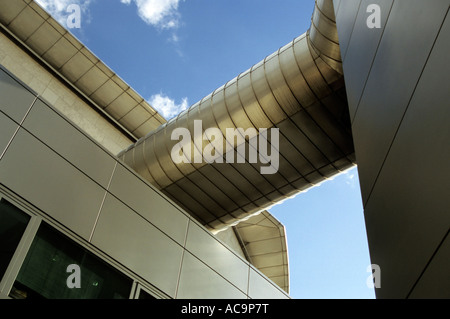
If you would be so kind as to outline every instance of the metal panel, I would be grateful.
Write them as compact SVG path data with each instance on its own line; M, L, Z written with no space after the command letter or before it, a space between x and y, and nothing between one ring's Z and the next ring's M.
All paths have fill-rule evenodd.
M50 216L82 237L88 239L99 211L104 195L106 191L85 175L24 130L20 129L0 163L0 179L2 183Z
M106 188L111 177L115 163L113 157L100 148L100 147L83 134L72 124L58 114L42 101L38 99L22 125L25 128L64 158L101 185Z
M75 84L77 86L87 95L89 96L105 83L108 79L107 75L95 65L85 73L78 80Z
M361 0L346 0L340 2L336 17L337 25L337 29L339 36L339 42L342 58L345 62L347 48L354 29L354 23L361 4Z
M247 289L248 279L248 263L239 257L215 238L209 233L193 222L190 222L186 245L186 249L213 269L245 293Z
M359 166L359 173L363 202L366 203L381 167L406 109L411 96L422 71L448 8L448 1L435 1L432 6L423 5L423 1L417 0L409 1L395 1L391 11L391 17L388 21L370 74L356 115L353 124L354 139L358 163L364 164Z
M247 299L246 295L228 282L218 274L195 257L186 251L183 257L183 261L177 295L177 299Z
M61 67L60 71L67 77L70 82L76 82L83 75L91 69L94 65L84 54L79 51L74 55Z
M44 22L44 18L37 13L34 9L29 6L27 6L9 23L8 27L23 41L24 41Z
M448 191L450 187L450 169L448 163L450 156L448 141L450 137L450 109L447 104L450 99L448 87L450 80L450 68L448 63L450 20L448 16L441 30L400 127L365 209L366 226L372 262L380 265L382 273L382 288L377 290L377 298L405 298L425 268L448 231L450 224L450 216L448 209L450 202ZM442 268L442 275L447 275L447 268ZM441 293L446 295L445 286ZM439 293L437 285L435 293Z
M184 214L165 197L148 185L122 165L118 164L115 170L110 186L109 191L126 204L151 223L180 244L184 245L188 221L188 217Z
M26 44L33 47L38 55L44 54L47 50L51 48L62 35L57 30L57 29L50 24L44 23L26 40Z
M289 281L288 258L285 227L268 212L265 211L241 222L233 228L241 241L248 259L251 263L271 280L277 283L280 288L289 293Z
M0 160L3 155L3 153L8 145L18 127L19 126L15 123L9 118L1 112L0 113Z
M426 298L431 299L450 299L450 276L443 276L443 271L450 269L450 247L450 237L447 236L445 240L435 254L432 259L426 270L418 281L409 297L410 298L415 298L422 299Z
M253 299L286 299L290 297L287 295L263 276L252 268L251 266L249 276L249 287L248 296Z
M368 29L366 22L368 15L366 11L368 5L373 3L373 0L363 0L358 13L348 46L347 54L343 58L343 66L345 73L345 77L347 92L348 105L350 113L350 118L353 120L370 70L387 20L394 0L378 0L377 3L380 7L381 23L381 28ZM341 31L339 26L347 24L351 22L342 17L342 21L338 20L338 30ZM343 32L350 32L346 28L342 28L342 37L349 37ZM347 6L347 2L354 2L352 1L345 1ZM345 13L350 15L350 12Z
M22 121L26 113L32 104L35 99L35 95L14 79L7 73L2 69L0 69L0 110L2 111L18 123Z
M141 276L172 297L174 297L176 289L183 251L183 248L174 241L111 195L107 195L91 242L100 249L127 267Z
M77 49L66 37L62 37L47 51L46 51L42 57L53 67L56 69L58 69L62 66L72 57L77 53Z
M0 18L1 22L5 24L9 24L21 11L25 8L26 4L24 1L11 1L13 2L8 1L8 5L3 6L2 10L0 12ZM2 1L6 3L7 0Z

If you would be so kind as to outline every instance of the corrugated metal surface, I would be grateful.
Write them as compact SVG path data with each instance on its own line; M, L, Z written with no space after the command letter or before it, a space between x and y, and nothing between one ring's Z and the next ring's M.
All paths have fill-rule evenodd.
M241 219L267 208L274 204L314 185L354 165L354 150L351 133L333 5L330 0L317 0L310 30L212 93L179 115L146 136L120 154L120 158L209 228L218 230L237 223ZM261 174L261 167L268 165L260 160L254 163L248 155L252 146L247 136L241 136L246 145L245 163L211 163L205 161L175 164L170 153L179 140L172 140L172 132L178 128L188 128L191 138L192 153L201 152L211 141L195 133L195 120L202 120L202 129L219 128L224 137L228 128L256 129L254 130L279 128L279 144L275 150L279 155L279 166L276 174ZM225 162L227 157L224 151L221 156ZM235 144L234 152L239 144Z

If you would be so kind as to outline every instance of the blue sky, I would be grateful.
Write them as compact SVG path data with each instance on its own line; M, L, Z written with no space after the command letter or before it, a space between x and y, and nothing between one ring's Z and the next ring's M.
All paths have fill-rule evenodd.
M66 10L69 4L79 4L81 8L81 27L69 30L96 55L168 119L196 102L306 31L309 27L315 0L105 0L37 0L64 25L69 15ZM364 223L357 169L353 168L329 181L275 207L270 210L286 227L289 252L291 296L295 298L374 298L374 291L366 286L370 261Z

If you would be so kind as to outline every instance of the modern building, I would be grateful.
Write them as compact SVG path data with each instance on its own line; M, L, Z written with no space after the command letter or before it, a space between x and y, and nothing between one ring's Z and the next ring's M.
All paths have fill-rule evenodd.
M285 227L268 212L272 205L301 192L353 166L358 165L371 260L382 269L382 287L375 290L378 298L450 298L449 256L450 252L448 197L450 175L448 138L450 117L448 43L450 33L449 0L434 0L431 4L418 0L317 0L309 30L168 122L134 90L37 4L29 0L0 0L0 280L1 298L225 298L230 299L289 298L289 269ZM172 140L172 132L184 127L192 134L182 150L201 154L208 143L195 129L199 119L205 128L214 128L226 135L226 129L236 129L237 144L229 150L244 160L225 163L228 153L216 153L222 161L174 161L171 152L179 141ZM276 163L265 157L252 160L251 151L258 147L246 133L251 129L277 129L277 143L260 131L255 137L278 155ZM262 174L264 168L272 167L276 173Z

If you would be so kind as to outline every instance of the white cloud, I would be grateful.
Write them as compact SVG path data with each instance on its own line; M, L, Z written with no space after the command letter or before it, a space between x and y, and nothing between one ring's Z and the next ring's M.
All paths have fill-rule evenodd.
M180 113L188 108L189 105L187 97L182 99L181 103L177 104L174 100L161 93L157 94L151 96L149 100L150 105L158 111L165 119L169 120Z
M351 187L352 188L354 188L356 185L357 181L355 173L351 171L347 171L345 174L345 183Z
M173 29L178 27L179 23L179 17L178 6L181 0L119 0L123 3L128 5L134 2L138 9L138 14L143 21L150 25L163 29Z
M70 15L73 12L68 9L70 5L79 5L82 12L86 12L91 0L36 0L37 3L44 9L55 19L61 24L65 27L67 27L67 20Z

